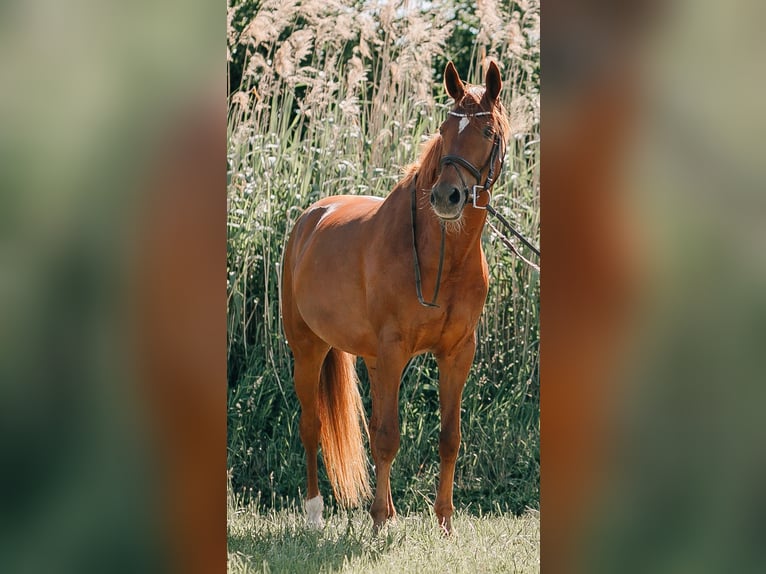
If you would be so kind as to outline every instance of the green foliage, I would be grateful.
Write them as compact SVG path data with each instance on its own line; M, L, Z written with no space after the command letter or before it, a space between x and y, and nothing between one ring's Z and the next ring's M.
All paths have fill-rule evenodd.
M500 63L505 83L502 97L511 114L515 137L509 144L504 172L495 187L494 204L532 241L539 244L539 132L537 66L539 51L532 41L519 48L519 38L507 33L503 42L479 42L491 35L483 27L462 39L472 45L449 46L454 28L444 20L459 6L453 2L427 13L354 11L331 3L314 6L316 13L283 14L283 28L238 45L258 61L243 60L243 81L230 96L228 158L228 467L232 488L238 493L257 497L270 509L301 496L305 486L305 461L298 430L299 406L291 383L292 359L281 326L279 310L280 260L288 234L302 211L318 198L343 192L385 196L400 176L400 168L416 159L421 142L436 131L446 114L446 96L432 78L442 76L440 58L455 50L477 55L485 50ZM490 292L479 328L477 355L463 395L462 445L456 474L455 507L477 513L499 510L519 513L539 505L539 275L517 259L488 230L482 238L491 274ZM400 405L402 445L392 471L392 490L398 510L423 510L434 497L438 472L438 374L433 358L415 357L404 373ZM276 7L263 2L257 14L273 23L279 20ZM366 409L370 413L369 386L362 362L358 363ZM422 31L442 26L443 34L422 43ZM343 13L348 17L343 39L333 27ZM329 504L331 490L322 469L319 484ZM512 29L512 13L498 13L501 25ZM534 23L535 5L529 6L522 21ZM536 32L524 28L524 38Z

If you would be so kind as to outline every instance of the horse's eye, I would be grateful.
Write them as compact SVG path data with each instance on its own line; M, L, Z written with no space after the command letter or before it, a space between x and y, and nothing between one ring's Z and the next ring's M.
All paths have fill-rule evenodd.
M484 137L488 138L488 139L492 137L494 135L494 131L492 127L488 125L484 127L483 133Z

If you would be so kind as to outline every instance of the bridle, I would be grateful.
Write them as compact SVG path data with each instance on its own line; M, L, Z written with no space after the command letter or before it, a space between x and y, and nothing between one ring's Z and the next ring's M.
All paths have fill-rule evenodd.
M508 221L490 205L492 197L490 190L495 180L495 165L499 156L500 162L500 168L498 176L503 167L505 156L503 142L498 134L495 134L492 148L487 162L479 169L463 157L456 155L444 155L439 162L442 167L450 165L455 169L462 184L465 197L464 207L469 201L473 208L486 210L491 214L497 217L505 227L526 244L539 257L539 250L512 227ZM441 233L440 256L433 298L431 302L425 301L422 292L422 284L416 239L416 220L417 202L416 198L417 182L417 172L414 178L411 194L412 239L415 277L416 281L416 293L420 304L426 307L439 308L436 302L440 287L445 250L445 226L444 221L440 220ZM518 256L525 262L539 271L539 266L524 258L508 239L490 223L491 227L512 250ZM450 111L449 115L461 118L468 118L492 115L492 111L480 111L472 114ZM472 186L470 192L458 165L467 170L476 179L476 184ZM478 205L477 200L477 193L481 190L486 191L489 197L485 205ZM481 173L489 166L486 180L481 185Z
M466 203L470 202L473 207L479 209L484 209L499 220L501 224L528 247L535 254L540 257L539 249L512 227L510 223L491 205L491 194L490 189L494 181L494 170L496 161L500 152L501 138L496 134L488 161L481 169L477 169L474 165L460 156L450 155L442 157L441 166L452 165L455 169L463 185ZM488 224L502 241L521 259L530 266L539 271L539 266L523 256L513 244L488 219ZM457 169L456 164L462 166L472 174L477 181L477 185L472 186L472 192L469 196L468 188L459 169ZM478 116L491 115L491 112L484 111L471 114L450 111L449 114L461 118L468 118ZM484 205L477 204L477 193L479 189L486 191L489 197ZM484 184L480 185L482 171L487 168L487 164L489 164L488 174ZM502 170L505 154L504 148L500 160L500 170Z
M503 167L505 154L503 149L501 154L502 141L499 135L495 134L492 148L487 162L479 169L463 157L456 155L446 155L441 158L440 163L442 167L450 165L455 169L462 184L466 203L470 202L473 208L486 209L492 199L490 189L495 180L495 163L500 155L500 172ZM477 112L472 114L449 111L449 115L461 118L469 118L483 116L491 116L493 112L487 111ZM476 180L476 185L472 186L470 192L461 172L457 167L459 165L467 170ZM479 190L484 190L490 195L486 204L480 206L477 202L477 194ZM487 177L483 185L481 183L481 173L489 166Z
M479 169L463 157L456 155L446 155L441 158L440 163L442 167L450 165L455 169L462 184L465 201L463 207L470 202L473 207L479 209L491 209L490 203L491 197L490 189L494 181L494 169L501 147L501 139L498 134L495 134L493 145L489 158L483 167ZM445 230L444 221L440 219L441 234L440 255L435 288L432 302L425 301L422 292L422 282L416 240L416 212L417 204L416 200L417 178L417 173L412 187L411 208L414 266L416 282L416 293L420 304L426 307L439 308L436 303L441 282L445 250ZM462 166L475 178L477 183L473 185L470 192L461 172L456 165ZM491 111L484 111L471 114L450 111L449 114L456 117L465 118L492 115ZM480 189L487 192L489 196L487 203L483 205L477 204L477 193ZM481 174L487 167L489 163L487 178L482 186L481 182ZM504 152L500 159L500 170L502 170L504 159Z

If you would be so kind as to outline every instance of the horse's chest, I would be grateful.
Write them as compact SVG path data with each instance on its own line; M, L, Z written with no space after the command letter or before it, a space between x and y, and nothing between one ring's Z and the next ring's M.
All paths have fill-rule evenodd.
M466 302L458 304L450 304L445 302L440 309L424 309L418 315L411 332L413 336L413 346L416 352L424 352L439 349L449 348L462 342L476 329L483 305L476 305Z

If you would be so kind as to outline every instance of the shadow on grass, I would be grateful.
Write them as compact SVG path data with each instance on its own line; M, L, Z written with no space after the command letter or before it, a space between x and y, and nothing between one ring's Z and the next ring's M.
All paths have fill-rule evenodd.
M378 561L388 551L398 546L403 541L403 533L399 534L385 529L379 536L373 536L369 527L360 527L350 521L344 524L330 524L322 530L313 530L302 527L286 526L274 524L269 527L257 528L246 534L228 533L228 553L237 555L236 560L248 564L248 571L295 574L338 571L343 567L344 562L363 557L363 561L371 565Z

